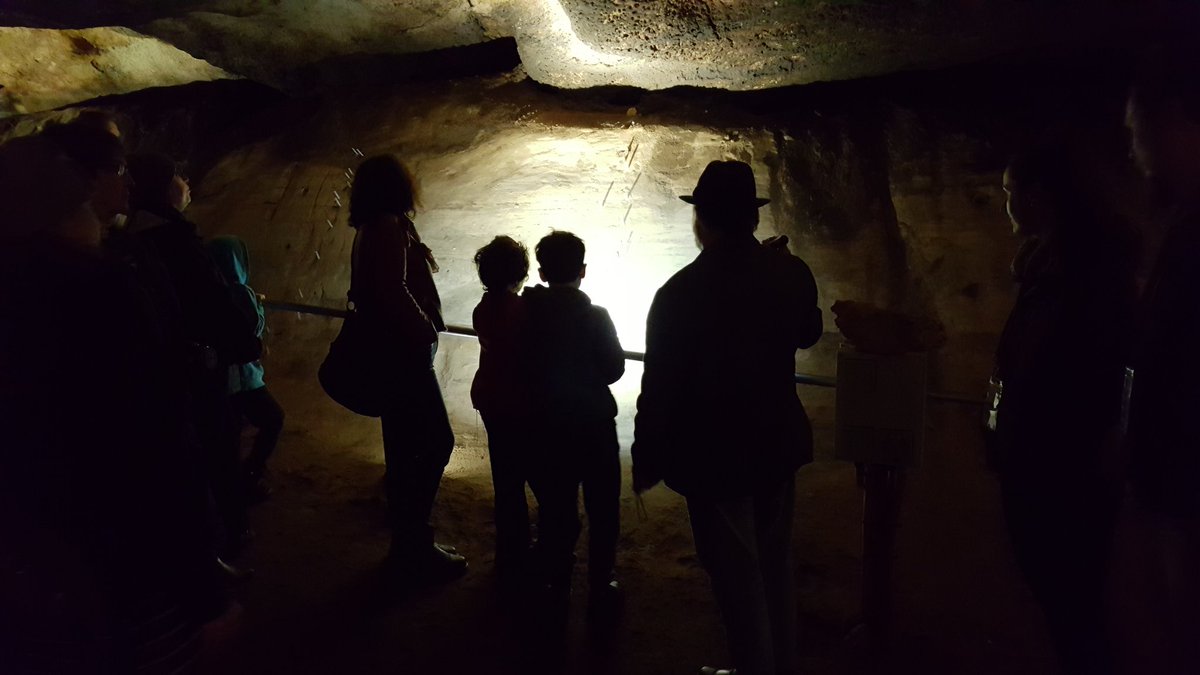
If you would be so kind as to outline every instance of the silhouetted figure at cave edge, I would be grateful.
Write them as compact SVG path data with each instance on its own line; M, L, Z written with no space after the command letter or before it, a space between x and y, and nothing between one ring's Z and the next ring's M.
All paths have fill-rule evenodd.
M824 331L815 281L807 265L781 245L760 244L753 235L759 221L758 209L769 200L758 198L752 169L742 161L711 162L704 170L692 195L680 197L695 206L694 231L702 253L658 290L648 316L645 363L632 452L635 491L642 492L661 481L686 497L697 553L709 575L738 675L775 675L797 672L795 591L790 549L795 497L795 470L812 460L812 430L794 383L795 351L815 344ZM705 667L702 673L728 672Z
M620 463L615 418L618 408L608 386L620 379L625 369L624 353L608 311L594 304L579 287L586 274L584 241L569 232L555 231L541 239L535 249L542 285L527 287L522 296L526 312L521 361L530 387L531 484L538 502L538 555L552 613L566 609L575 557L574 550L581 529L578 504L581 485L589 532L588 559L589 610L598 618L612 615L619 599L614 570L619 529Z
M252 362L261 355L261 343L254 333L254 326L236 306L226 284L205 249L195 226L182 215L191 200L187 180L180 175L173 160L161 154L130 155L129 169L133 182L131 213L126 226L112 236L113 246L124 250L143 276L163 314L177 311L181 344L191 387L192 419L207 467L210 484L220 520L221 540L217 547L224 560L238 556L247 527L245 506L240 484L237 450L230 442L231 412L227 393L228 367ZM169 290L158 287L165 281L170 283Z
M389 360L377 366L394 384L391 406L381 416L386 473L385 484L392 538L385 568L399 583L439 582L460 576L467 569L466 559L451 548L435 543L429 520L442 476L454 446L454 437L433 365L440 331L445 330L439 297L432 275L437 269L431 250L422 243L413 221L419 201L411 173L395 156L383 155L366 159L355 172L351 195L350 225L357 230L352 253L352 276L349 296L363 325L390 348Z
M530 543L530 526L525 486L529 479L528 416L528 399L519 356L525 318L524 302L517 292L528 275L529 261L526 247L509 237L499 236L477 251L474 259L485 293L473 311L472 322L480 343L479 367L472 383L471 398L483 421L487 434L494 493L494 517L496 533L495 569L502 588L516 588L525 576Z
M1132 498L1127 500L1125 515L1137 537L1131 548L1139 555L1138 569L1122 579L1122 585L1141 589L1144 602L1126 615L1133 630L1127 656L1129 672L1152 675L1200 672L1200 445L1200 429L1196 418L1200 403L1200 135L1200 54L1191 35L1185 43L1156 50L1146 57L1129 96L1127 114L1135 160L1157 190L1164 209L1160 215L1165 233L1141 300L1135 345L1127 446Z
M991 461L999 476L1004 513L1014 553L1027 585L1044 612L1064 673L1098 675L1112 671L1104 596L1112 536L1120 491L1114 468L1124 370L1129 355L1136 291L1137 250L1129 227L1103 208L1085 182L1084 166L1077 158L1079 151L1061 134L1019 153L1004 174L1008 214L1022 243L1011 269L1020 289L997 348L995 376L1003 385L989 446Z
M186 416L170 354L149 301L128 267L108 257L100 246L102 224L88 207L99 180L86 165L72 163L47 137L25 137L0 146L0 274L0 353L0 537L0 660L6 673L184 672L200 648L198 627L230 610L216 574L207 521L207 489L197 455L186 452Z

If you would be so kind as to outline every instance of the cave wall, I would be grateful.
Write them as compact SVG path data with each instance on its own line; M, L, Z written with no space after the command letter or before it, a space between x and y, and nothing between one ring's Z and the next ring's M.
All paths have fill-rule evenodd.
M510 234L531 246L553 228L574 230L588 242L589 273L583 289L612 312L626 349L643 349L645 315L656 288L695 256L690 207L675 197L689 192L706 162L719 158L741 159L753 165L761 192L773 201L762 209L759 236L789 234L792 251L808 261L818 281L827 334L816 348L797 354L797 371L832 376L841 339L828 308L837 300L859 300L937 319L946 325L950 342L931 359L932 388L975 397L990 373L992 350L1014 295L1008 267L1014 246L999 177L1012 150L1054 118L1067 121L1095 156L1097 197L1128 210L1135 203L1121 186L1132 185L1120 122L1121 88L1108 69L1041 76L1026 70L1023 87L998 86L1013 79L1013 69L974 69L752 94L691 90L652 93L616 88L574 93L548 89L514 74L380 88L346 88L315 98L288 99L265 94L246 82L214 83L114 100L106 105L122 114L132 149L160 149L188 163L196 198L189 213L206 234L236 234L246 239L253 257L252 284L272 299L334 307L344 306L352 231L347 225L349 172L365 155L394 151L414 168L423 194L417 225L442 265L437 280L448 323L466 325L481 292L470 257L495 234ZM288 313L271 314L269 378L310 380L338 326L334 320ZM477 344L471 339L446 336L437 362L457 429L469 435L482 433L467 395L477 362ZM629 440L641 365L634 363L618 386L623 441ZM823 435L833 421L830 392L804 387L802 393ZM23 117L8 133L25 133L55 115Z
M277 131L221 156L197 186L191 214L208 234L231 233L245 237L254 257L253 284L271 298L341 308L349 281L348 172L365 155L395 151L412 166L421 184L423 207L416 223L442 265L436 276L449 324L467 325L481 291L470 258L495 234L510 234L530 245L553 228L574 230L588 242L589 274L583 289L612 311L626 349L641 350L645 315L655 288L695 256L690 208L675 197L689 192L705 163L716 158L742 159L754 165L761 193L774 199L763 211L759 235L789 234L793 251L807 260L817 276L828 334L818 347L797 357L797 371L831 376L840 339L828 309L835 300L854 299L936 318L946 324L950 343L932 358L933 388L975 396L990 371L992 349L1014 295L1007 268L1014 249L999 176L1013 147L1042 123L1021 97L1000 103L1011 94L949 102L904 82L866 82L814 92L749 99L711 92L651 94L618 90L569 95L540 87L517 75L381 90L353 90L288 104L304 111ZM284 313L272 315L271 373L278 377L311 377L336 329L336 321ZM447 336L437 363L457 427L481 431L467 396L478 356L473 340ZM641 366L635 364L617 387L622 410L622 436L628 441ZM1120 127L1111 87L1095 116L1107 134ZM806 391L820 428L833 421L828 392ZM1051 82L1026 94L1035 99L1060 86ZM1120 138L1104 151L1123 160ZM966 82L996 75L967 73Z

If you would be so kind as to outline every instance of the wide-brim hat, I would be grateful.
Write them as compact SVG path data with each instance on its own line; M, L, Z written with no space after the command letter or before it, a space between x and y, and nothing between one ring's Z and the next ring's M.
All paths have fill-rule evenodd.
M720 206L725 207L748 206L761 207L771 200L756 196L756 185L752 168L745 162L731 160L727 161L711 161L702 173L691 195L680 195L679 198L687 203L704 206Z

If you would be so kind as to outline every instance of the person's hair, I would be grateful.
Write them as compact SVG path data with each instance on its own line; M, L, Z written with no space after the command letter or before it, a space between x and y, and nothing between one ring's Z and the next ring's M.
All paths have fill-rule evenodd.
M726 234L741 234L752 233L756 230L759 223L759 208L752 204L731 205L724 203L711 203L707 204L697 203L695 207L695 215L709 230Z
M72 122L64 124L55 124L47 126L42 134L61 149L65 154L80 165L90 176L95 177L103 173L117 173L125 166L124 149L119 139L107 132L79 122Z
M391 154L374 156L363 161L355 173L351 190L349 223L351 227L359 228L382 215L413 218L420 201L412 174L398 158Z
M1131 90L1132 96L1142 110L1152 117L1162 112L1164 108L1172 102L1178 102L1184 114L1192 121L1200 123L1200 48L1191 41L1178 40L1153 46L1145 52L1136 69Z
M572 233L564 231L554 231L541 239L536 246L535 252L541 271L547 282L554 283L568 283L577 280L584 266L585 250L584 242Z
M169 156L155 153L132 154L128 159L128 169L133 183L130 193L130 201L131 209L156 209L170 206L170 187L174 178L179 173L176 164Z
M19 241L54 229L71 218L90 201L93 189L93 179L79 163L67 156L60 146L43 135L15 138L0 145L0 187L0 240L8 242Z
M504 290L523 281L528 276L529 264L528 251L524 245L508 236L498 236L477 251L474 258L480 280L486 289L493 291Z
M1073 142L1068 133L1049 134L1018 152L1008 164L1009 180L1017 190L1040 189L1049 200L1053 222L1046 224L1047 230L1044 235L1057 241L1057 255L1068 270L1105 269L1113 277L1132 277L1138 259L1139 239L1133 227L1104 203L1097 194L1099 187L1098 177L1086 167L1079 139Z

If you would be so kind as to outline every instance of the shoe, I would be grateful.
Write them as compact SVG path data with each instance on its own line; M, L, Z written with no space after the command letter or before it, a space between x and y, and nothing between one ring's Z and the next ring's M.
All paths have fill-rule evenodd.
M247 581L254 576L255 572L254 568L241 568L226 562L219 557L215 559L218 572L225 581L231 585L238 585Z
M737 669L722 669L706 666L699 668L700 675L737 675Z
M432 545L418 553L404 554L390 553L384 564L388 571L400 581L419 585L444 583L460 577L467 572L468 566L465 557L448 551L436 545Z

